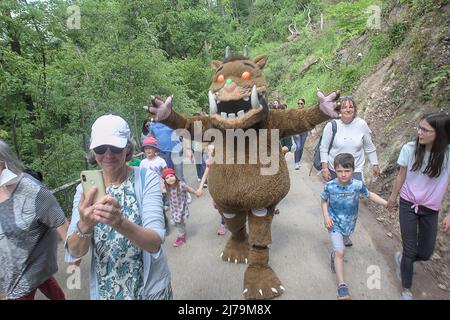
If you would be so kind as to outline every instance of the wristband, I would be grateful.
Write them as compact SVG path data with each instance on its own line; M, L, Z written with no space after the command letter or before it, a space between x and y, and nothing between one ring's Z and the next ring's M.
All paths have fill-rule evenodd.
M93 232L89 233L84 233L80 230L79 225L79 220L76 225L76 233L79 237L84 238L91 238L93 236Z

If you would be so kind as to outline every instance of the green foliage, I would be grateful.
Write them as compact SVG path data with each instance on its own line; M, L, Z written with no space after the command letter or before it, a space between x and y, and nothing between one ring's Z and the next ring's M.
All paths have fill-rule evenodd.
M370 0L361 0L357 1L350 1L340 2L327 8L325 16L326 19L332 19L333 27L336 28L343 38L347 39L359 34L367 28L367 23L370 13L367 8L372 5L377 5L377 3Z
M400 45L403 41L408 30L408 26L406 22L396 22L389 28L388 33L389 38L391 43L393 47L396 47Z
M450 81L450 68L447 66L443 66L436 71L430 71L431 73L429 81L427 81L423 89L425 89L421 92L419 94L423 101L428 101L432 99L433 95L438 88L442 85L448 84Z
M430 11L434 8L440 5L440 3L443 4L447 1L445 0L402 0L402 3L407 3L415 12L415 14L422 15Z

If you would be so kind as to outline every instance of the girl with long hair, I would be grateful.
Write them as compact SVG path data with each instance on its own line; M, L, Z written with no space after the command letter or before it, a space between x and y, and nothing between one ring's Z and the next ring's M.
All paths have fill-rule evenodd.
M397 266L397 275L401 280L403 289L401 299L406 300L412 300L413 296L411 292L413 273L413 265L415 261L424 261L429 260L433 252L436 240L438 228L438 214L448 187L450 171L450 117L445 113L427 113L420 120L417 126L418 135L415 141L406 143L402 148L397 162L401 167L388 202L388 210L393 213L397 206L397 197L400 192L399 211L399 216L403 250L394 254ZM447 231L450 227L450 214L448 214L443 221L442 231Z

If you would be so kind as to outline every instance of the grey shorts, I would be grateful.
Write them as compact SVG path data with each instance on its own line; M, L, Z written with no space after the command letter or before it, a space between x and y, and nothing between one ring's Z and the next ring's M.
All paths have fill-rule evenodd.
M344 252L345 248L344 242L344 238L348 238L350 237L342 234L343 233L337 232L329 232L332 245L333 251L342 252Z

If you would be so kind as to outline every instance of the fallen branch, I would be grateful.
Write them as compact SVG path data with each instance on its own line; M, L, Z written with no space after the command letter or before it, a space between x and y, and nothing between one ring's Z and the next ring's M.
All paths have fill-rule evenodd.
M320 58L316 59L310 63L305 67L301 70L299 75L302 76L306 73L307 73L310 68L314 65L318 63L319 63L320 59L318 59Z

